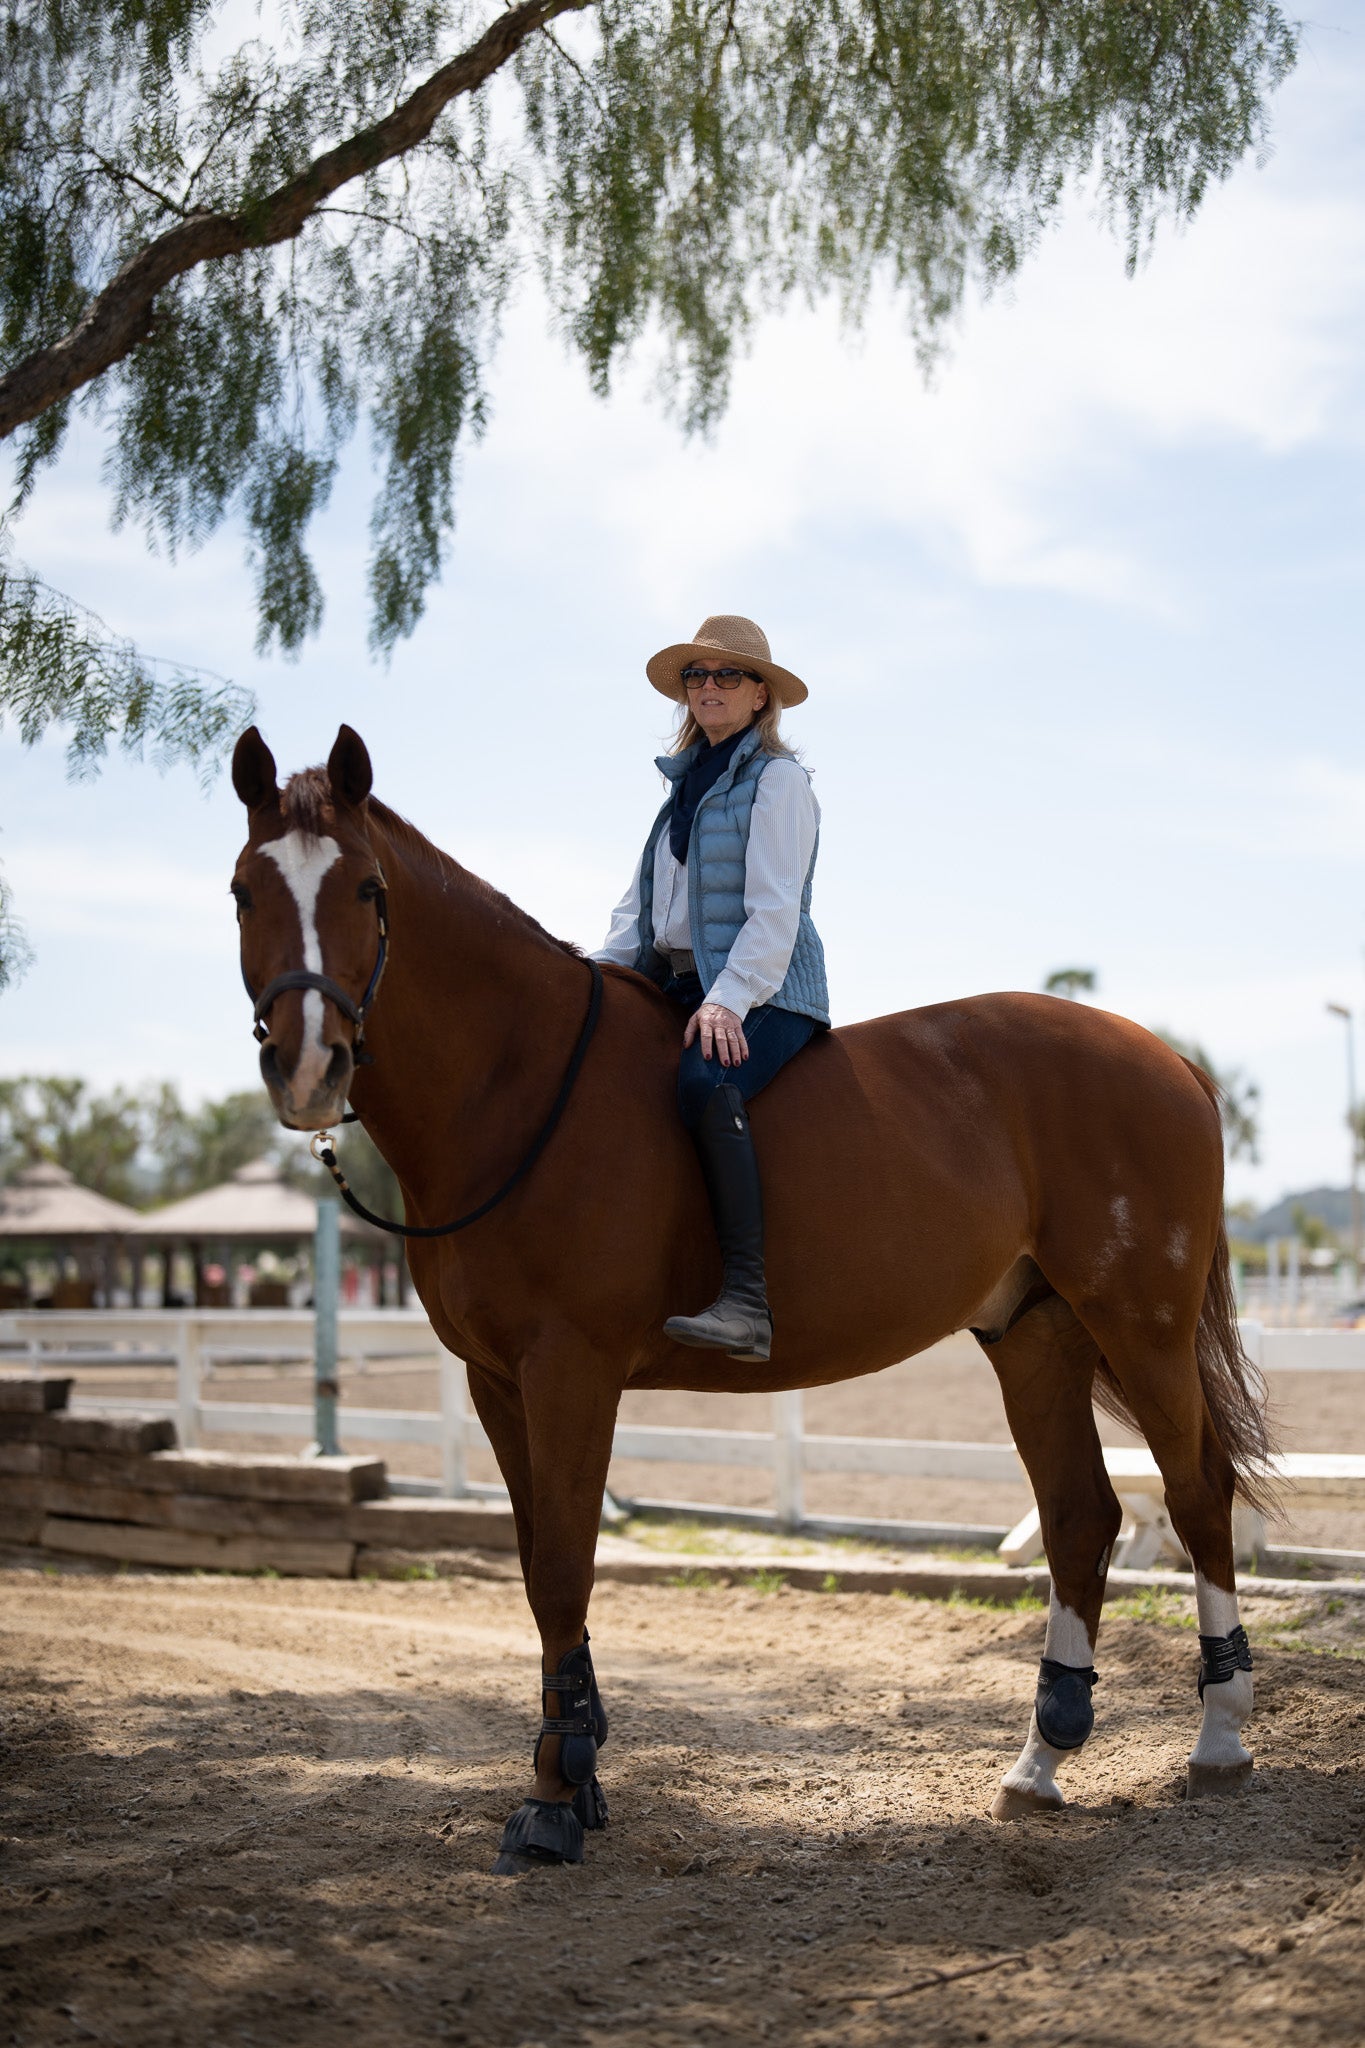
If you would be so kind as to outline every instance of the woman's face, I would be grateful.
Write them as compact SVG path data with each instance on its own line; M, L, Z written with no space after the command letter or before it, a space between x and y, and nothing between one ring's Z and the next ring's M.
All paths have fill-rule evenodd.
M735 662L718 659L693 661L689 666L688 706L710 743L717 744L749 725L768 703L768 692L765 684L745 675L735 687L724 688L717 682L709 680L718 671L735 671ZM695 680L698 671L702 672L702 680Z

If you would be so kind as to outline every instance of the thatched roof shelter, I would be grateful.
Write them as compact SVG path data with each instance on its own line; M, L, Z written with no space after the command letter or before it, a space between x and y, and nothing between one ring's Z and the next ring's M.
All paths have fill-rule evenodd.
M313 1238L317 1224L316 1199L286 1181L276 1163L260 1159L237 1170L228 1181L155 1210L134 1216L132 1233L160 1244L175 1241L270 1243ZM343 1236L373 1241L379 1234L343 1209L340 1226Z
M80 1185L68 1170L52 1162L41 1162L18 1171L0 1190L0 1239L31 1242L68 1242L78 1239L106 1239L128 1236L141 1227L143 1219L137 1211Z

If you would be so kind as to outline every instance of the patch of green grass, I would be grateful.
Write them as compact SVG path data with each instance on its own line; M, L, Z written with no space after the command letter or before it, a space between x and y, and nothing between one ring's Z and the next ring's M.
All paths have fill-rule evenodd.
M694 1590L710 1586L713 1582L711 1574L699 1569L686 1569L678 1573L671 1575L665 1580L665 1584L675 1589Z
M281 1575L278 1569L267 1565L259 1568L254 1575L263 1580L278 1581Z
M618 1533L648 1548L678 1554L711 1555L723 1547L721 1540L725 1532L690 1521L657 1521L635 1516L622 1525Z
M764 1569L751 1574L745 1582L751 1589L761 1594L777 1594L787 1585L787 1575L779 1570Z
M429 1560L420 1560L404 1568L398 1576L401 1580L410 1582L425 1581L436 1581L439 1577L438 1571Z
M996 1564L1000 1561L996 1550L987 1546L973 1546L949 1547L935 1544L932 1553L934 1557L956 1562L971 1563L991 1562Z
M1046 1612L1047 1603L1033 1591L1026 1590L1011 1601L998 1601L966 1594L959 1588L954 1588L941 1603L952 1609L997 1614L1003 1610L1018 1613Z
M840 1589L840 1580L838 1575L833 1572L827 1572L821 1582L820 1591L827 1593L837 1593Z
M1122 1595L1105 1603L1102 1618L1128 1618L1191 1631L1197 1630L1197 1615L1191 1610L1190 1596L1164 1589L1148 1588L1129 1595Z

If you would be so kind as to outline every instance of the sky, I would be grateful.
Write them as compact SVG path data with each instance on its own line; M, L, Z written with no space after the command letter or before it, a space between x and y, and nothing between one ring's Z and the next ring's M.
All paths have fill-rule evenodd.
M1258 1202L1347 1176L1345 1034L1328 1001L1365 1011L1365 746L1360 623L1365 564L1365 4L1329 6L1305 31L1300 65L1273 105L1272 149L1213 193L1188 230L1167 229L1135 278L1082 192L1009 290L968 304L927 382L895 305L879 300L853 339L829 309L788 310L760 326L715 435L688 442L659 404L648 354L600 401L527 290L505 323L486 437L463 454L451 558L419 629L384 668L366 653L365 566L373 472L363 441L354 447L313 543L328 601L323 629L297 663L256 658L250 577L235 527L173 562L111 526L97 431L83 426L38 488L15 536L18 555L148 651L209 667L250 687L282 771L324 758L341 719L366 737L380 795L563 936L599 945L661 796L652 758L668 740L671 709L645 682L644 660L716 611L752 616L811 693L785 725L812 770L824 817L814 910L827 950L836 1023L994 988L1038 988L1053 968L1094 967L1102 1006L1199 1042L1262 1089L1262 1160L1229 1167L1229 1196ZM191 1099L256 1084L227 884L243 825L232 789L112 757L95 783L71 784L58 740L27 750L0 734L0 853L37 958L22 985L0 998L0 1073L80 1073L99 1086L173 1078Z

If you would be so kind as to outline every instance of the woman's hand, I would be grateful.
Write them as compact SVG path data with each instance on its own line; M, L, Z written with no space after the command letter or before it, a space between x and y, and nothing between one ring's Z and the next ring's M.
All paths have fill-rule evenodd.
M684 1036L684 1047L690 1047L700 1033L702 1056L708 1060L716 1056L725 1067L741 1064L750 1055L739 1015L722 1005L706 1001L689 1019Z

